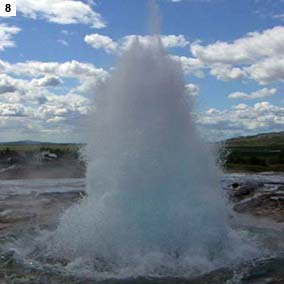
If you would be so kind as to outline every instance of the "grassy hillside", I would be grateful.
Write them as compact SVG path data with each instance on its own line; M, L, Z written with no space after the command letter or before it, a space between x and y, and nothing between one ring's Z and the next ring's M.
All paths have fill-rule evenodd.
M227 140L222 143L222 154L225 153L225 159L224 170L231 172L258 172L269 171L284 172L284 131L277 133L271 133L252 136L232 138ZM67 144L45 143L30 141L23 141L19 142L0 143L0 168L7 167L13 165L22 165L22 167L39 167L33 162L38 158L38 154L46 151L57 155L57 159L52 161L48 160L42 162L43 170L58 167L63 169L72 166L76 172L79 167L82 173L85 166L79 159L79 151L84 144Z
M59 150L63 151L64 152L72 151L77 152L83 145L84 144L72 143L46 143L30 141L21 141L17 142L12 142L0 143L0 152L8 149L11 151L22 151L26 152L41 151L42 149Z
M224 142L225 148L227 151L227 159L225 165L225 169L232 171L253 171L257 172L264 171L279 171L284 172L284 132L279 132L277 133L273 133L261 134L253 136L241 137L229 139Z
M253 136L239 137L226 140L225 144L230 147L255 147L253 146L260 147L275 147L284 146L284 131L282 132L267 133L255 135Z

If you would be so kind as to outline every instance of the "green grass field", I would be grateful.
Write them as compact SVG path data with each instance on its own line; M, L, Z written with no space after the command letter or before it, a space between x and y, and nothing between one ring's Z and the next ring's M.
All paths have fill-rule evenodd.
M277 133L272 133L255 135L255 136L242 137L230 139L224 142L224 146L227 151L227 155L225 165L225 169L229 171L243 171L258 172L269 171L284 172L284 132Z

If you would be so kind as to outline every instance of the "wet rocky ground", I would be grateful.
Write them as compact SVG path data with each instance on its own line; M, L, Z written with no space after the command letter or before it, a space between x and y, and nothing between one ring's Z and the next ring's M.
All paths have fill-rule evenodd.
M231 218L232 226L258 236L266 247L270 248L278 253L272 256L239 265L233 268L220 269L193 279L182 279L172 278L150 279L145 278L101 281L96 283L140 284L149 283L173 284L177 283L200 284L275 284L284 283L284 175L260 175L256 176L240 175L228 175L221 182L228 203L233 209ZM43 230L52 230L56 227L60 214L67 208L76 202L80 202L86 195L84 189L84 180L64 180L12 181L0 181L0 283L26 284L31 283L39 284L80 283L85 284L94 283L93 279L80 279L69 275L65 275L59 272L27 263L17 255L17 250L6 245L17 241L27 236L34 236Z
M68 178L84 178L85 176L86 168L84 164L78 160L74 159L61 159L57 160L46 161L38 163L33 162L29 162L6 164L2 165L0 159L0 180L4 180L11 179L9 180L18 179L44 179L51 178L49 179Z
M25 263L13 248L7 249L6 244L15 242L28 236L36 236L40 230L52 230L56 227L60 214L75 202L79 202L85 195L84 190L74 190L67 192L51 192L39 193L33 192L29 194L13 194L0 200L0 283L72 283L76 283L76 279L71 279L47 270L45 271Z
M284 182L280 181L258 181L260 182L247 180L245 181L235 182L229 185L227 189L227 195L233 207L233 211L243 214L247 214L262 218L267 218L279 223L284 223Z

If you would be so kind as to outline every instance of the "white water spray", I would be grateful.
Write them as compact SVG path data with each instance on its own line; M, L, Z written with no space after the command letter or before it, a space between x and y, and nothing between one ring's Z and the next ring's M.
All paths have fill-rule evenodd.
M158 36L151 36L147 42L142 43L137 39L123 56L107 82L97 93L95 103L96 107L88 148L89 161L87 177L88 198L65 212L49 246L51 253L73 260L73 266L82 261L89 262L96 273L110 273L124 277L143 275L181 275L214 268L227 262L232 248L225 221L226 213L225 205L218 187L217 171L213 157L207 147L198 136L191 113L192 104L185 91L181 66L166 53Z

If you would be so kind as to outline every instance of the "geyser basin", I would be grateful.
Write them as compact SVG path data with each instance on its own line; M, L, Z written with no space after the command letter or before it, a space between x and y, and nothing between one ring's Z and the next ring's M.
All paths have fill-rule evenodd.
M49 241L47 252L53 257L64 258L70 260L69 269L89 268L96 276L111 277L189 275L222 266L242 254L241 246L229 233L226 224L226 209L218 186L215 162L209 150L198 136L191 113L192 103L185 91L181 65L166 53L158 36L152 36L142 43L137 39L123 56L107 82L97 91L95 102L96 110L92 121L88 151L89 158L88 175L88 197L80 203L65 212L58 228Z

